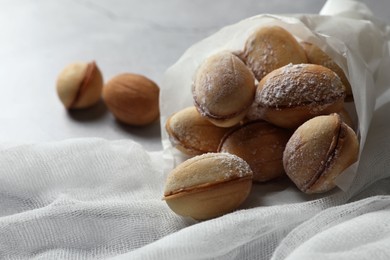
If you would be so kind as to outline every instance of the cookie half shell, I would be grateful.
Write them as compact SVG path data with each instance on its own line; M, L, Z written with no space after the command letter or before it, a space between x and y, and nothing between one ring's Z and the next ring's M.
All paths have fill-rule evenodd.
M179 215L201 220L217 217L237 209L242 202L246 199L251 189L253 173L248 164L242 159L234 155L226 153L208 153L191 158L179 165L168 175L165 187L164 195L164 199L170 208Z
M318 116L306 122L296 130L288 142L283 157L283 162L286 173L301 191L308 193L320 193L328 191L335 187L335 179L348 167L358 160L359 143L357 137L353 130L343 122L338 114L332 114L325 116Z
M340 111L344 108L345 89L339 77L334 72L327 68L320 65L310 64L289 64L268 74L259 83L256 92L255 99L248 113L247 117L252 120L257 119L263 119L271 123L281 127L294 129L309 119L319 115L324 115Z
M266 26L257 30L250 36L246 42L244 50L240 56L251 70L252 70L257 80L259 81L265 76L272 71L290 63L296 64L305 63L307 62L307 58L303 49L291 33L279 26Z
M195 107L189 107L175 113L168 118L165 127L172 145L182 152L191 156L211 152L217 152L218 147L223 137L231 128L223 128L215 125L205 118L201 116Z
M253 101L255 92L255 80L253 74L237 56L227 51L223 51L213 55L206 59L201 65L197 71L192 89L194 103L201 115L217 126L225 127L229 127L238 123L244 118L247 111Z
M241 126L237 127L226 134L220 144L219 151L234 154L244 159L250 166L254 173L253 181L263 182L271 180L285 175L283 164L283 152L287 142L292 134L291 131L275 126L264 121L254 121L246 123Z

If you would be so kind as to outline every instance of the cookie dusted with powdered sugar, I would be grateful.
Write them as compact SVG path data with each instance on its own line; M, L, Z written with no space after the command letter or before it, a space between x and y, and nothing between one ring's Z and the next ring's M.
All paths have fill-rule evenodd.
M252 120L258 119L262 119L281 127L295 129L309 119L319 115L324 115L340 111L344 108L345 89L340 79L336 73L327 68L320 65L308 64L289 64L270 73L261 80L258 85L254 102L249 111L247 117Z

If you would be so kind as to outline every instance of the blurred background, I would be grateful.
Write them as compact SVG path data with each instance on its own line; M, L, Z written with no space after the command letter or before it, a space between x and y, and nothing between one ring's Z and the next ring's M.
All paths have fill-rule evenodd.
M102 101L90 109L68 112L63 106L56 95L55 84L57 76L66 65L78 61L96 61L102 72L105 81L120 73L127 72L143 74L161 85L165 70L179 59L187 48L225 26L257 14L268 13L280 14L289 13L318 13L326 0L297 0L293 1L271 0L216 0L212 1L202 0L130 0L70 0L66 1L36 0L0 0L0 133L0 143L15 143L56 141L70 138L99 137L114 140L130 138L140 143L149 151L161 150L160 135L160 121L145 127L132 127L121 124L109 113ZM386 0L364 1L378 18L390 24L390 1Z

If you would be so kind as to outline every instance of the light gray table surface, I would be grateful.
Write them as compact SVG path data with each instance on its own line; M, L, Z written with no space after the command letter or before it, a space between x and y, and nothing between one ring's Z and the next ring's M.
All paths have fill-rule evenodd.
M102 102L90 109L71 112L66 111L58 99L55 89L55 82L59 73L67 64L77 61L88 61L95 60L102 71L105 81L122 72L140 73L152 79L160 86L165 72L190 46L217 31L223 27L254 15L264 13L318 13L326 0L297 0L293 1L271 0L216 0L212 1L204 0L133 0L129 1L123 0L70 0L66 1L38 0L0 0L0 130L0 143L17 142L43 142L86 137L99 137L111 140L132 139L140 143L149 151L161 150L160 133L160 121L146 127L131 127L118 123L107 110ZM379 18L390 24L390 0L366 0L365 2Z

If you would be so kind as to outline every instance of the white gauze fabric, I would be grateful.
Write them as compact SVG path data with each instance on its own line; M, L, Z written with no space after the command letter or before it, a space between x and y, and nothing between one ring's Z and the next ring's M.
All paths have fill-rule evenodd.
M373 50L374 57L383 54L383 59L367 65L367 73L373 73L376 103L374 113L369 114L370 109L361 108L362 117L372 122L366 130L366 140L354 176L344 190L338 189L326 194L309 196L300 193L289 180L279 183L255 184L247 201L237 211L211 220L200 222L178 216L171 211L162 199L163 189L166 173L163 169L168 168L167 161L172 161L165 151L148 152L140 145L130 140L109 141L97 138L73 139L60 142L30 144L0 145L0 259L260 259L390 259L390 234L389 230L390 204L390 123L388 119L390 108L390 82L386 70L389 66L387 42L381 50ZM348 19L367 19L366 26L385 33L385 27L377 23L365 6L353 1L327 1L322 14L329 14L335 10L334 5L342 4L338 14ZM304 21L310 26L311 16L307 16ZM354 37L368 37L366 34ZM357 58L363 62L366 57Z
M39 144L21 145L0 149L0 259L83 259L99 259L133 250L180 229L188 226L188 222L173 214L161 199L163 178L160 171L162 162L161 153L147 153L140 145L130 141L108 141L100 139L77 139L60 142Z

